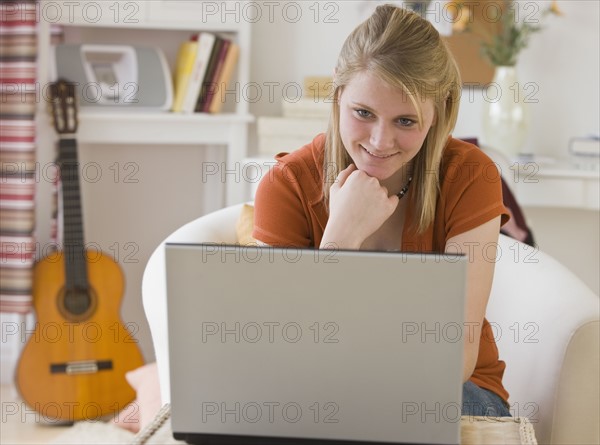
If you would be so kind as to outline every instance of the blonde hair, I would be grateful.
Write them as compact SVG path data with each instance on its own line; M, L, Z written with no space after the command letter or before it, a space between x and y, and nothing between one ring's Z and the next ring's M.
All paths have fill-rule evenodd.
M420 125L423 121L421 102L430 97L434 103L435 114L434 123L430 129L419 152L413 160L412 198L416 207L416 221L407 223L416 224L416 230L421 233L433 222L439 189L439 167L444 146L456 123L460 98L460 75L453 57L433 26L416 13L391 5L382 5L377 7L372 16L356 28L345 41L337 62L334 85L333 108L326 136L324 166L324 201L329 204L329 190L339 173L352 162L342 142L339 130L340 110L338 100L340 93L356 74L367 71L376 75L384 82L403 91L409 98L417 111Z

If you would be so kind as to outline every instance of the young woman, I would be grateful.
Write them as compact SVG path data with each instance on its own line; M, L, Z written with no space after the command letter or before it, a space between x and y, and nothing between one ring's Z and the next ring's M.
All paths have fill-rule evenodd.
M372 16L353 31L344 44L335 69L333 110L327 133L319 135L309 144L290 154L277 156L278 163L261 182L256 195L254 237L266 245L371 250L400 250L408 252L456 252L468 254L467 299L465 327L463 389L463 414L508 416L508 394L501 383L505 364L500 360L490 325L484 317L492 283L499 228L509 217L502 202L501 183L496 166L477 147L452 138L450 134L457 119L461 81L455 62L438 33L431 24L414 13L391 5L378 7Z

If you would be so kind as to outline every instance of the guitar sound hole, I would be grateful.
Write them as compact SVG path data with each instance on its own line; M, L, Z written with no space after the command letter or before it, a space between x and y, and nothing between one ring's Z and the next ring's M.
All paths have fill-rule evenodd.
M81 289L74 289L67 292L65 296L65 309L70 313L76 316L79 316L83 314L90 308L91 302L91 298L87 290Z
M72 289L64 289L58 301L58 308L62 315L67 319L74 321L81 321L90 317L96 308L97 300L95 293L92 288L74 288Z

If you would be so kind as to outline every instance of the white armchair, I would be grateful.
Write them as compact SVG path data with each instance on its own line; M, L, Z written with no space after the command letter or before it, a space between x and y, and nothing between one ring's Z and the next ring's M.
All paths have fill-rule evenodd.
M600 343L600 299L572 273L549 255L501 235L499 245L495 276L487 314L494 330L501 357L507 364L504 380L505 386L510 393L510 402L513 415L528 417L534 425L539 443L566 444L600 443L599 419L600 381ZM163 403L170 401L164 253L164 241L153 253L146 267L142 283L143 303L152 334L158 368ZM219 210L188 223L169 236L165 241L236 243L236 223L243 204L239 204Z

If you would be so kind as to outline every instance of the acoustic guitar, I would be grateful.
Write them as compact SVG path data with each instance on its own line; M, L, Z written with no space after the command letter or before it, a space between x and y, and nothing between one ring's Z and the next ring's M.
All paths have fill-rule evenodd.
M135 398L135 393L125 379L125 373L142 365L143 359L135 339L122 323L119 313L124 286L124 278L120 267L113 259L99 251L85 250L79 180L76 134L78 124L76 102L75 85L64 81L58 81L50 85L52 115L55 128L60 137L58 159L63 206L63 248L43 258L35 264L33 274L33 304L37 319L36 326L19 359L16 376L17 389L27 405L47 419L69 421L99 418L122 409Z

